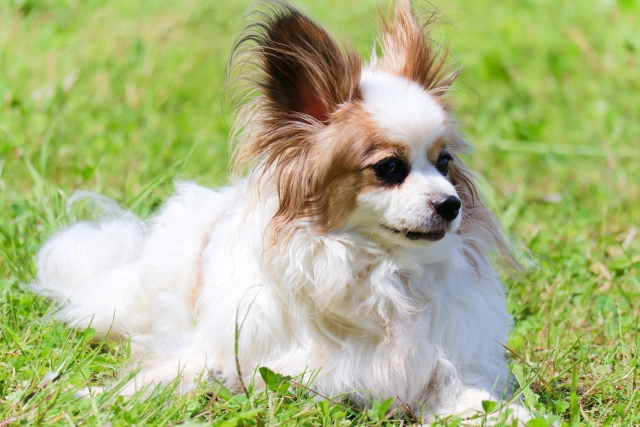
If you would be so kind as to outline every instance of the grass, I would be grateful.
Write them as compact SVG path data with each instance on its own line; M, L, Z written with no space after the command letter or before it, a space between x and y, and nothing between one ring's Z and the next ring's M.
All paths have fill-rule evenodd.
M173 179L187 179L211 186L225 183L229 116L219 105L224 69L231 44L248 1L162 0L0 0L0 425L199 425L350 425L411 424L411 417L385 418L384 401L365 411L326 401L317 402L300 390L282 391L277 376L270 390L234 396L219 386L204 387L188 396L174 396L169 387L151 401L126 400L113 393L79 401L72 396L79 388L111 381L127 360L127 344L92 343L93 331L73 331L48 319L52 305L28 292L26 285L34 278L33 258L40 244L69 220L64 202L75 189L101 192L146 217L171 192ZM524 277L505 278L515 324L509 343L514 371L520 378L528 407L538 412L557 415L566 425L640 425L639 359L640 257L640 185L640 4L631 0L562 2L547 0L496 3L483 0L436 1L446 14L434 35L439 41L452 45L452 52L464 69L451 95L457 101L459 122L477 151L468 160L487 179L487 198L516 237L531 250L535 264ZM318 0L305 7L338 34L348 34L362 52L369 52L375 29L376 1ZM531 425L545 425L542 418ZM456 425L455 419L440 424Z

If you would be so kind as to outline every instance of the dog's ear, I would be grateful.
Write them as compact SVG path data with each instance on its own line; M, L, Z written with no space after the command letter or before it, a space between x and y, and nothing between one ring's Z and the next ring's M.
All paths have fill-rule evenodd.
M352 48L340 49L335 40L322 28L294 7L281 0L270 0L258 3L247 18L249 23L236 43L230 66L229 83L244 82L234 96L241 95L243 101L249 99L239 111L233 132L235 143L235 171L249 170L252 178L267 179L275 185L279 201L278 209L271 222L275 242L281 230L302 217L315 221L309 207L318 204L313 199L318 192L319 172L312 161L318 133L326 129L332 114L341 104L360 98L361 58ZM250 96L256 88L260 96Z
M333 38L322 28L294 7L282 1L264 2L254 13L254 18L245 31L245 36L239 40L236 46L245 45L249 40L253 46L247 51L252 57L250 61L257 65L259 71L254 81L258 86L274 112L285 114L288 119L307 121L310 117L321 123L326 123L330 114L344 101L357 97L359 85L361 62L359 56L353 51L342 52Z
M383 57L381 67L386 71L402 76L419 84L436 96L443 94L451 85L458 73L447 61L448 51L437 48L429 37L428 27L435 15L431 15L431 18L425 19L415 13L409 0L397 0L393 18L383 19L381 25L381 37Z

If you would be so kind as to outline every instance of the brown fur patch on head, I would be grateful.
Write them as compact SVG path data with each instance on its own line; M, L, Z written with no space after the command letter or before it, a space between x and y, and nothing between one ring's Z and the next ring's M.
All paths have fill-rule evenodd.
M443 95L457 77L458 72L447 61L448 50L442 50L436 47L429 37L428 27L432 19L422 19L413 9L409 0L397 0L393 18L387 18L383 16L381 25L382 59L373 58L374 67L406 78L419 84L436 97Z
M360 193L381 186L380 181L371 166L388 157L396 157L408 161L409 155L408 147L387 139L358 102L345 104L330 116L330 124L309 141L310 148L301 166L308 173L302 174L299 168L290 168L286 166L278 172L286 189L280 195L280 208L272 221L275 239L280 231L286 229L288 225L303 222L311 225L319 232L325 233L339 228L345 224L349 216L356 207L357 198ZM289 229L290 234L295 229Z
M402 144L387 139L367 112L365 112L359 103L352 103L343 106L332 115L331 124L321 136L322 141L317 143L308 164L312 168L316 170L315 179L311 182L309 194L303 210L299 212L301 216L313 222L319 231L326 232L338 228L344 224L356 206L357 197L361 192L378 187L382 184L371 166L388 157L396 157L404 160L408 163L410 149Z
M429 148L427 152L427 157L431 163L435 164L439 158L442 153L447 153L451 154L454 150L457 151L460 149L456 145L451 143L448 138L438 138Z
M288 223L308 212L317 192L318 174L310 160L318 135L332 122L332 114L343 105L361 98L359 87L361 67L361 57L351 48L341 50L333 38L322 28L294 7L283 1L261 2L249 15L249 23L236 42L230 69L240 73L237 78L246 80L249 93L258 88L259 94L239 111L234 129L235 143L235 171L246 169L269 179L275 185L279 198L279 208L272 221L275 235ZM248 74L243 71L247 66L253 68Z

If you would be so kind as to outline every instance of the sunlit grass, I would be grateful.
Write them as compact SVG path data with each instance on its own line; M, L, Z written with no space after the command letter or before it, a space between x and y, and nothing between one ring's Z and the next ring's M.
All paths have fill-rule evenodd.
M76 189L101 192L145 216L171 193L173 179L190 179L209 186L226 183L228 125L232 114L221 107L224 71L231 44L249 2L81 0L0 0L0 426L18 424L149 425L220 423L231 426L267 424L346 425L412 422L407 414L385 421L379 403L374 412L314 401L312 393L268 391L233 397L221 386L207 386L188 396L174 396L169 388L150 401L126 400L112 393L80 401L73 397L80 388L111 383L127 360L127 344L90 342L92 331L74 331L48 320L51 305L26 290L34 274L33 257L42 242L68 221L64 201ZM509 344L515 369L534 393L525 392L526 403L537 412L560 415L567 424L631 426L640 424L640 396L637 391L640 266L640 185L640 5L631 1L433 1L444 13L433 37L449 46L463 71L452 93L461 127L477 151L467 160L487 179L487 198L515 235L531 252L534 265L524 277L507 278L510 310L516 320ZM321 0L303 7L366 54L371 49L375 28L376 0L345 2Z

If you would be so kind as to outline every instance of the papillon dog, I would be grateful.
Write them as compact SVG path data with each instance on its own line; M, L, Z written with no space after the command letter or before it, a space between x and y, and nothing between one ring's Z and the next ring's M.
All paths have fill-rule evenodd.
M341 47L327 31L284 0L257 3L233 49L230 80L246 82L232 137L235 163L230 186L211 190L192 183L177 183L177 193L147 221L121 210L94 222L78 222L51 238L39 252L34 290L58 303L57 319L76 327L96 329L101 337L129 340L139 371L125 388L124 393L178 381L182 393L213 377L235 390L252 379L260 386L255 370L263 366L283 375L302 375L301 384L313 377L311 387L325 396L345 396L360 406L389 397L422 413L425 421L457 413L473 421L475 412L483 412L483 401L500 401L510 420L525 422L532 416L518 403L509 399L509 370L505 349L512 320L506 308L505 291L493 262L517 263L495 218L480 200L473 175L459 156L470 149L458 130L446 94L457 74L446 54L430 40L427 22L415 13L408 0L399 0L388 16L381 19L378 53L364 64L353 47Z

